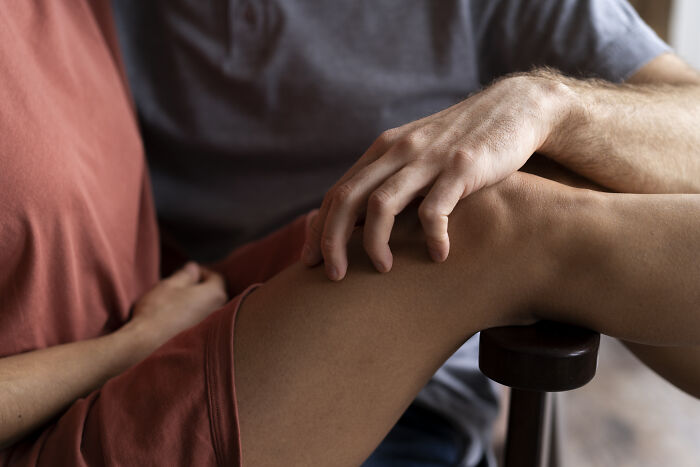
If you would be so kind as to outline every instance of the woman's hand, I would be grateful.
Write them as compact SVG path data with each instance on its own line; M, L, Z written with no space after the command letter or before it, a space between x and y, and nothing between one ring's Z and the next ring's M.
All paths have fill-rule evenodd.
M0 422L0 449L9 446L53 418L78 398L86 395L112 377L121 373L147 356L172 337L202 320L226 301L227 297L223 281L220 276L193 263L189 263L180 270L160 282L136 303L132 319L116 332L99 337L50 347L0 358Z
M157 285L136 302L133 311L133 318L121 329L128 330L137 330L149 352L161 345L180 332L200 322L215 310L221 307L228 299L224 280L219 274L190 262L169 277L160 281Z
M378 271L385 272L391 270L393 259L388 243L395 216L417 197L425 196L418 210L430 255L436 262L444 261L449 253L448 217L459 200L484 187L495 184L520 168L533 153L545 145L550 134L563 117L564 85L536 73L508 77L464 101L438 113L383 133L349 171L333 186L324 199L319 214L310 225L303 254L303 262L310 267L324 260L327 275L334 280L343 279L347 269L346 245L359 217L365 214L363 244Z

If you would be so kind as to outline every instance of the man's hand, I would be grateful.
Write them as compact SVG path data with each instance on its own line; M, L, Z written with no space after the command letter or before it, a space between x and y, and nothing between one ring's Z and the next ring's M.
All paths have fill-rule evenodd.
M148 353L164 343L180 332L200 322L212 312L222 306L228 300L224 280L219 274L201 267L194 263L188 263L169 277L161 281L135 304L131 321L124 326L122 330L138 329Z
M534 75L522 74L502 79L483 91L441 112L383 133L357 162L329 191L324 199L319 213L310 225L303 255L304 264L311 266L324 259L327 276L334 280L343 279L347 269L346 245L358 219L365 214L363 240L365 249L379 272L391 270L393 259L388 243L395 216L418 196L425 196L418 210L430 255L437 262L445 261L449 252L448 217L459 200L482 188L497 183L520 168L532 154L545 144L548 137L564 116L560 96L566 92L566 86Z

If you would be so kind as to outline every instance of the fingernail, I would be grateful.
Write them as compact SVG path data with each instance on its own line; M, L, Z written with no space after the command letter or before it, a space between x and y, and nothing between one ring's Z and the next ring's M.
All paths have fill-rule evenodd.
M381 260L374 261L375 268L376 268L378 272L383 273L384 273L388 272L391 268L391 260L388 261L385 259Z
M432 260L436 262L443 262L446 258L446 257L442 251L438 249L429 247L428 249Z
M336 281L340 279L340 275L338 270L337 268L333 266L327 265L326 267L326 271L327 275L331 280Z
M375 268L378 272L383 273L387 271L387 268L385 264L381 261L373 261Z

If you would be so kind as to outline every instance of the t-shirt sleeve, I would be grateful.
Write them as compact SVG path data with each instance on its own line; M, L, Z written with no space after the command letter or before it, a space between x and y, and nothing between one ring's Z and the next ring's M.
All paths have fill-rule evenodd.
M306 230L311 212L297 218L289 224L261 239L242 246L233 251L223 260L210 266L215 270L222 274L226 279L229 295L236 295L253 284L265 282L287 267L298 261L301 257L302 248L306 237Z
M580 77L596 77L615 82L621 82L628 78L645 64L657 56L671 50L638 15L631 5L625 0L505 0L493 3L482 11L478 20L483 23L474 30L482 32L481 62L484 66L481 72L481 79L484 85L498 76L517 71L526 71L537 66L551 66L569 75Z

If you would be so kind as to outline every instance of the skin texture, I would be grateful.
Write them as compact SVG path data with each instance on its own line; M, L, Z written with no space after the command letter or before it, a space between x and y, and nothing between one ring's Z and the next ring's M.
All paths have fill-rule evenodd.
M657 346L647 345L637 342L621 341L639 359L650 368L682 390L695 397L700 397L697 387L700 387L699 371L700 365L700 346L683 346L673 345ZM529 173L538 174L549 179L556 180L569 186L599 191L606 191L604 188L577 174L568 170L546 158L535 154L522 169ZM665 311L668 306L664 306L660 308Z
M224 282L220 276L189 262L180 270L160 282L135 304L131 321L114 333L98 338L56 346L0 359L0 448L8 446L43 424L76 400L98 387L110 378L121 373L144 358L174 335L196 324L222 305L227 299Z
M598 194L519 175L497 182L518 167L543 140L555 148L563 142L541 136L539 124L531 123L524 133L526 156L512 150L492 177L476 176L469 189L496 184L463 200L447 224L444 211L423 208L408 212L393 230L392 274L377 275L363 250L362 239L355 238L350 247L351 275L339 284L326 282L322 268L306 269L296 264L251 296L242 307L236 339L236 359L245 465L357 465L371 452L434 371L468 336L485 327L506 324L526 324L540 316L581 324L627 339L650 366L695 395L700 394L696 379L688 375L688 356L700 354L678 346L697 346L697 244L697 196L653 196ZM690 191L689 180L697 178L695 158L696 114L682 104L697 99L697 75L674 56L662 56L653 61L630 80L640 89L579 82L590 95L600 92L605 98L575 101L585 111L555 112L557 118L541 120L562 129L565 115L574 115L590 135L609 135L599 153L580 167L572 159L561 162L604 186L621 190L609 180L631 179L628 191ZM179 329L193 325L218 306L225 296L222 285L198 288L199 283L217 283L201 274L180 283L158 288L159 298L144 299L148 306L136 308L133 322L109 336L0 359L0 443L8 444L61 411L67 405L144 357ZM453 241L450 258L442 265L431 263L424 251L424 226L448 227ZM477 166L490 170L495 162L477 164L467 152L453 150L439 172L454 180L459 172ZM309 254L317 259L331 201L326 201L316 224ZM348 227L323 244L343 259ZM533 109L518 107L535 119L557 106L546 98ZM387 252L380 241L388 234L367 234L366 246ZM565 83L548 84L552 95L575 95ZM605 101L618 99L624 104L624 119ZM477 122L482 133L500 121L494 116L490 122ZM374 219L394 218L380 212L387 203L378 203ZM440 245L448 238L438 232L426 234ZM512 119L501 119L502 134L515 125ZM655 129L673 120L676 133ZM435 212L444 218L433 222L424 219ZM639 301L638 291L655 291ZM608 105L605 112L595 112L595 105ZM603 114L601 123L584 119ZM559 152L542 147L552 159ZM648 344L672 346L657 351ZM686 179L676 178L683 170L691 175ZM428 144L425 139L413 139L412 144ZM361 199L345 194L340 201ZM590 145L591 136L576 141ZM614 139L625 132L633 137ZM372 257L374 264L386 258Z
M626 84L615 85L598 81L582 81L559 77L555 77L574 91L576 101L571 106L571 112L559 131L552 135L540 152L572 170L613 191L644 193L696 193L700 191L700 135L696 130L700 124L700 76L670 54L657 58L661 63L652 63L647 67L679 69L675 81L659 82L667 75L644 69Z
M451 218L452 255L444 264L432 263L422 247L421 227L415 209L409 209L397 223L392 239L396 265L390 274L377 274L362 250L359 234L350 241L351 266L345 280L335 283L325 282L322 268L304 269L300 264L283 271L247 299L239 312L235 340L235 363L244 466L303 465L357 466L368 456L440 364L473 333L491 326L529 323L542 317L584 326L630 341L654 346L700 344L700 265L697 248L700 238L700 195L641 195L604 193L574 188L520 172L461 201ZM700 396L700 386L687 387Z
M392 267L392 254L388 242L395 215L419 195L425 195L418 212L424 229L428 251L435 261L443 261L449 253L448 217L457 202L480 188L498 182L519 168L537 151L606 188L622 192L663 193L696 192L700 187L700 134L694 130L700 126L700 76L676 56L668 54L657 57L645 66L624 85L616 85L596 80L579 80L565 77L548 69L506 77L460 103L441 112L383 133L359 160L328 192L305 245L304 262L311 267L323 260L329 279L343 279L348 264L345 247L358 217L365 217L364 247L379 272L386 272Z

